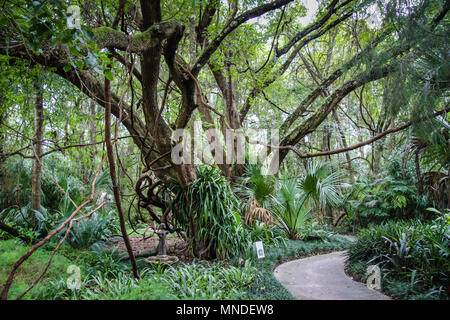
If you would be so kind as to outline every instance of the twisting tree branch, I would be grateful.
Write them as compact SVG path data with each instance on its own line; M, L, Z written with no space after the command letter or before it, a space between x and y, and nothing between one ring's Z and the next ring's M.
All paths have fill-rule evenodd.
M213 39L205 49L202 54L197 60L192 69L191 72L194 76L198 74L205 64L206 64L222 42L226 37L230 33L242 24L251 19L262 15L268 12L279 8L293 1L294 0L278 0L273 2L261 5L253 9L247 11L233 19L225 26L218 36Z
M155 24L142 33L138 33L129 37L121 31L106 27L100 27L93 29L94 40L100 48L113 48L126 51L129 47L129 52L136 53L141 53L160 44L161 40L171 37L174 33L178 33L182 26L175 22L167 22L165 23Z

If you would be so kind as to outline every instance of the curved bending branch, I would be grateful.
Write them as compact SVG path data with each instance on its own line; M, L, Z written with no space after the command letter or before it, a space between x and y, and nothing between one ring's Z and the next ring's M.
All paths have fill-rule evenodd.
M283 146L278 148L282 149L288 149L293 151L301 158L310 158L337 154L347 152L361 147L372 143L380 139L389 134L397 132L405 129L416 123L420 122L432 117L433 118L443 114L449 112L446 106L446 108L440 111L436 112L432 115L428 117L423 117L415 121L411 121L403 125L393 128L387 130L382 132L368 140L343 148L327 151L319 152L312 154L307 154L303 153L296 148L292 146ZM276 146L271 146L269 147L277 148Z
M278 0L273 2L261 5L253 9L251 9L245 12L229 22L220 33L219 35L215 37L205 49L194 65L191 71L192 75L197 75L213 54L225 38L229 34L239 26L247 21L251 19L262 15L268 12L279 8L293 1L294 0Z
M240 112L240 120L242 124L247 114L251 107L251 101L263 91L267 87L276 81L279 77L285 73L300 51L302 49L310 42L320 37L330 30L332 29L353 15L354 11L350 11L341 17L335 20L331 23L315 32L309 35L309 33L315 30L315 28L311 30L310 28L308 33L303 33L302 38L298 38L292 45L296 44L294 49L286 60L279 68L274 74L271 78L267 79L261 86L254 87L253 89L247 98L243 107ZM320 87L315 91L319 90L317 97L325 88ZM273 59L275 62L282 54L276 55ZM286 53L290 50L285 50L287 51L283 53ZM288 119L292 118L292 114L289 118ZM298 43L296 42L301 41ZM334 81L335 79L331 80Z
M355 0L349 0L337 7L335 6L340 0L333 0L331 4L329 5L329 9L327 13L318 21L303 29L296 34L285 46L280 49L276 48L276 56L279 57L283 55L289 51L297 42L307 35L323 26L335 13L337 13L338 9Z

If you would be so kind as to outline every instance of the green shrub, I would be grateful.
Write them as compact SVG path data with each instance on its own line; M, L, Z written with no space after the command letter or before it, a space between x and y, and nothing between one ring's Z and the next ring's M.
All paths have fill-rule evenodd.
M427 224L417 220L407 221L390 221L361 231L358 235L358 240L349 251L349 265L359 278L363 278L360 265L364 264L366 268L371 264L377 265L381 268L383 277L383 284L390 293L401 298L410 298L416 295L426 295L437 298L445 298L450 274L450 225L444 216ZM400 290L399 282L403 283L404 291Z
M115 215L113 211L103 215L101 212L96 212L89 217L73 223L68 240L68 242L72 247L77 248L89 249L93 245L101 241L106 240L107 236L118 230L118 226L115 222Z
M19 233L33 241L34 240L42 238L47 235L49 231L53 229L61 215L56 212L50 212L42 206L40 211L31 210L29 202L28 204L20 208L15 207L4 210L0 218L0 220L7 224L12 226L19 231Z
M130 274L122 272L116 273L112 278L104 275L100 271L88 277L82 278L80 289L76 290L72 290L67 287L65 278L54 280L36 290L34 299L57 300L135 300L172 299L175 298L168 287L161 283L160 279L154 275L150 275L140 280L136 279Z
M346 208L349 215L348 218L353 225L359 227L366 227L371 223L380 223L387 220L398 219L429 219L433 216L424 209L429 205L427 196L419 194L410 167L406 168L403 175L403 170L401 166L400 160L392 157L382 173L382 178L363 178L358 180L350 194L347 197Z
M285 237L285 232L280 227L276 226L269 226L264 223L259 221L255 221L252 226L252 227L249 231L252 244L253 243L258 241L262 241L266 245L279 246L283 246L286 240Z
M205 247L209 247L209 253L204 256L224 258L241 255L252 241L247 230L244 226L241 220L241 214L242 208L237 198L231 189L229 184L217 168L208 166L197 166L198 179L190 185L187 194L187 199L179 185L175 185L170 189L176 194L176 200L172 202L172 210L175 219L181 227L189 233L192 233L190 221L189 222L190 212L194 211L194 220L197 224L199 240L203 243Z
M87 264L86 273L88 276L99 273L105 277L109 277L111 278L120 273L129 271L129 263L125 263L124 261L120 261L124 254L120 254L117 250L117 248L111 249L107 249L97 248L89 257L85 263Z

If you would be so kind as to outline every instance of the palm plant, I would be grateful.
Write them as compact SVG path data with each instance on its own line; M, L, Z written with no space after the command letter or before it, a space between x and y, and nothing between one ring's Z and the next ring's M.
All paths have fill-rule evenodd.
M307 172L301 180L300 182L300 186L307 200L309 205L317 206L322 209L328 206L332 207L336 207L341 204L342 200L339 190L340 182L340 174L337 172L330 172L330 168L328 164L323 162L311 162L313 161L307 163Z
M244 219L245 224L249 226L253 225L254 219L263 222L268 225L273 225L273 218L271 212L263 207L267 207L267 202L274 189L274 177L262 174L260 165L249 165L246 169L246 175L239 180L239 184L235 186L234 191L241 197L248 200L246 213Z
M240 178L237 185L235 186L234 190L237 194L243 198L249 199L253 198L262 204L268 199L274 190L274 176L263 175L261 171L261 166L256 164L247 165L244 177Z
M271 210L274 215L275 219L282 229L284 229L290 239L298 239L301 237L300 230L307 220L310 210L304 205L307 198L297 181L289 178L285 175L279 183L278 191L276 197L272 197L273 203L271 207Z

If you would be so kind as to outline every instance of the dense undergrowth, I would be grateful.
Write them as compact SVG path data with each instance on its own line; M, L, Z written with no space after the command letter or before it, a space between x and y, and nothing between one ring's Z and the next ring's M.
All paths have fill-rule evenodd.
M87 219L74 223L65 243L56 254L46 275L24 298L29 299L274 299L293 299L288 291L274 278L273 271L276 266L286 261L311 255L350 248L348 271L361 281L366 279L365 271L370 263L379 265L383 274L382 285L386 294L403 299L448 299L449 263L449 218L435 219L441 214L435 210L424 210L429 200L417 193L411 173L405 174L406 180L402 177L401 169L395 159L386 168L384 179L375 178L364 184L360 181L344 196L340 194L341 186L339 177L327 163L310 164L308 173L300 178L290 178L286 172L281 179L263 177L259 167L251 167L247 172L248 177L232 188L215 167L198 167L199 178L190 188L186 202L173 202L174 219L190 234L186 210L193 210L199 225L202 242L210 244L210 260L197 260L172 266L151 265L138 258L140 280L133 278L128 261L123 261L123 254L106 247L111 235L118 232L117 215L113 206L104 207ZM55 227L75 209L68 199L60 195L54 198L54 203L37 216L37 223L31 228L25 219L33 214L27 207L27 197L23 195L24 207L3 210L2 220L17 227L22 234L32 239L38 239ZM63 230L20 267L8 297L14 298L25 290L40 274L49 260L52 251L67 229ZM14 262L24 254L31 245L0 231L0 284L4 283ZM342 208L347 210L340 228L333 227L317 217ZM67 271L70 264L80 267L80 290L71 290L66 283L70 275ZM82 196L76 190L77 183L61 176L58 181L78 203ZM342 225L346 229L359 229L358 242L354 245L347 239L336 234L342 232ZM265 259L256 259L254 241L263 241L266 255ZM97 195L106 189L107 176L101 175L97 188ZM135 224L139 228L146 228L147 224ZM175 186L171 192L178 192Z
M400 221L413 219L430 220L434 215L425 209L433 205L426 193L420 193L416 182L417 178L411 165L402 168L401 158L396 157L392 157L387 164L383 167L383 171L377 177L371 177L363 176L358 179L346 196L343 205L346 209L347 216L345 222L353 230L365 228L370 224L378 224L390 220L395 220Z
M292 299L292 297L273 276L273 269L282 262L305 256L348 248L350 243L347 239L324 231L322 239L314 241L288 240L281 246L266 246L266 258L259 260L255 258L244 260L231 264L220 261L213 262L195 261L191 264L182 263L171 267L165 267L161 265L150 266L140 258L139 262L142 281L133 278L128 264L120 260L121 256L113 250L103 250L99 252L86 252L66 247L55 255L52 266L45 276L45 281L40 283L23 298L28 299L96 299L106 300L127 299L137 300L158 299ZM44 268L50 254L49 247L35 255L19 270L9 296L13 298L25 290L40 271ZM13 239L0 242L1 264L0 281L5 280L13 263L28 247L19 245L18 241ZM81 285L79 290L68 289L67 280L71 275L66 272L68 266L74 264L81 268Z
M372 226L358 233L358 242L351 247L348 254L349 258L347 270L362 281L366 281L367 277L366 272L368 265L379 265L381 272L382 288L388 295L401 299L448 299L450 272L450 218L448 214L438 218L431 222L421 222L420 220L389 222Z

